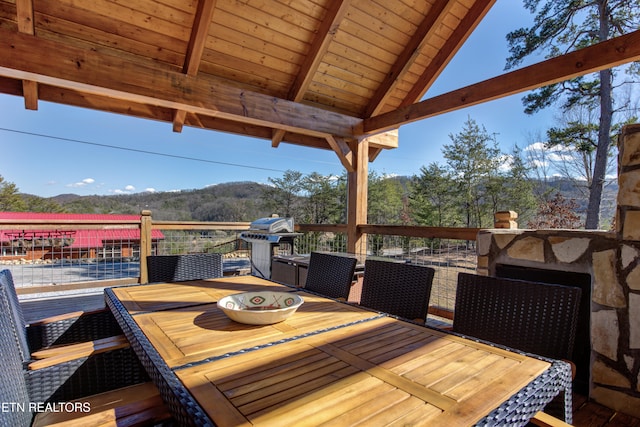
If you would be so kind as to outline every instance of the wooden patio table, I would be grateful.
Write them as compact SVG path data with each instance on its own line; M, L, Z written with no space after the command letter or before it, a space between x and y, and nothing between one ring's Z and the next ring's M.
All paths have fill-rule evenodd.
M566 418L571 421L571 371L567 363L524 354L411 322L252 276L239 276L188 282L142 285L105 289L106 301L178 421L186 425L238 426L243 425L277 426L292 425L438 425L446 426L493 425L522 425L559 393L564 393ZM295 292L304 298L304 304L287 321L267 326L244 325L230 320L216 305L217 300L229 294L258 290Z

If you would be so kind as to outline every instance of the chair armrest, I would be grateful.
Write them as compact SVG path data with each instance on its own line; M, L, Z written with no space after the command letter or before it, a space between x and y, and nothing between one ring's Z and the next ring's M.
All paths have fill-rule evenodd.
M540 411L529 421L536 426L543 427L567 427L571 426L571 425L561 420L550 415Z
M132 348L128 347L93 354L86 357L82 357L33 370L25 369L25 376L30 400L36 402L58 402L69 401L131 385L149 381L150 379Z
M99 310L85 311L79 311L64 313L39 319L35 321L29 323L29 326L38 326L46 324L79 317L101 313L108 310L107 308L97 309Z
M37 351L42 348L63 344L70 344L88 341L119 335L123 333L114 316L108 309L103 309L90 312L75 312L43 319L27 326L27 338L31 352Z
M78 359L89 357L98 354L110 351L129 347L129 343L123 335L99 340L66 346L62 346L50 349L47 349L34 353L36 361L29 363L28 370L35 370L56 365Z
M129 425L157 425L164 421L168 421L172 417L163 402L156 387L152 383L147 382L94 395L81 398L75 401L88 405L89 413L65 412L45 412L37 414L34 420L33 427L40 427L52 425L63 425L69 427L77 426L82 427L89 425L108 425L112 426Z

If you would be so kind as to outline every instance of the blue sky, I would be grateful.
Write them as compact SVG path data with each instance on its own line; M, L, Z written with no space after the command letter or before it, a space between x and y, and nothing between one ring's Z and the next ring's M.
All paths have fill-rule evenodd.
M288 168L305 174L316 172L325 175L343 174L343 168L334 152L300 147L284 143L276 149L268 141L185 127L181 133L173 133L171 124L41 102L37 111L25 110L23 98L0 94L0 173L6 181L13 182L21 192L47 197L65 193L84 195L128 194L146 191L167 191L202 188L214 184L236 181L268 182L268 178L279 178ZM515 144L523 148L554 123L553 110L530 116L523 114L520 94L421 121L400 128L399 149L383 151L369 167L380 174L413 175L419 173L420 167L435 162L443 163L442 146L451 142L449 135L459 133L469 116L496 138L503 150L509 153ZM427 98L502 74L508 53L505 36L508 32L531 23L532 17L517 0L498 0L493 8L427 94ZM125 149L108 148L103 145L121 147Z

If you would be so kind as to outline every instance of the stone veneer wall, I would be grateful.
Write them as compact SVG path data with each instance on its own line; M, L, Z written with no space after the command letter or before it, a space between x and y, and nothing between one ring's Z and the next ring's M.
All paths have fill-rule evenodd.
M545 269L587 273L591 275L592 281L591 326L591 364L590 397L596 401L616 410L640 417L640 125L632 125L624 128L619 138L619 192L617 202L616 232L573 230L532 230L500 229L484 230L479 233L477 241L478 262L477 267L478 274L495 275L496 264L504 264Z

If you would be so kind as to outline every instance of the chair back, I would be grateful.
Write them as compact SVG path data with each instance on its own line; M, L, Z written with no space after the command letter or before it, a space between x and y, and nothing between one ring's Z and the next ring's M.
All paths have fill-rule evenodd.
M304 288L332 298L348 300L357 260L355 258L315 252L312 252L310 258L305 285Z
M5 410L0 411L0 426L27 426L31 424L32 416L29 406L30 401L23 369L23 359L16 338L13 315L8 309L10 304L7 292L0 290L0 358L2 366L0 368L0 403L12 405Z
M149 282L174 282L205 279L210 278L218 278L223 276L222 254L214 254L204 253L202 254L166 255L156 255L147 257L148 278Z
M433 268L411 264L369 259L365 261L365 266L360 305L408 319L425 321L427 314L433 279L435 272Z
M26 362L31 359L31 354L27 336L25 318L17 294L10 269L0 270L0 291L3 295L4 301L2 308L10 317L11 322L22 361Z
M549 284L519 280L491 277L465 273L459 273L457 287L453 326L453 331L523 351L555 359L571 359L577 326L581 289L576 287Z

